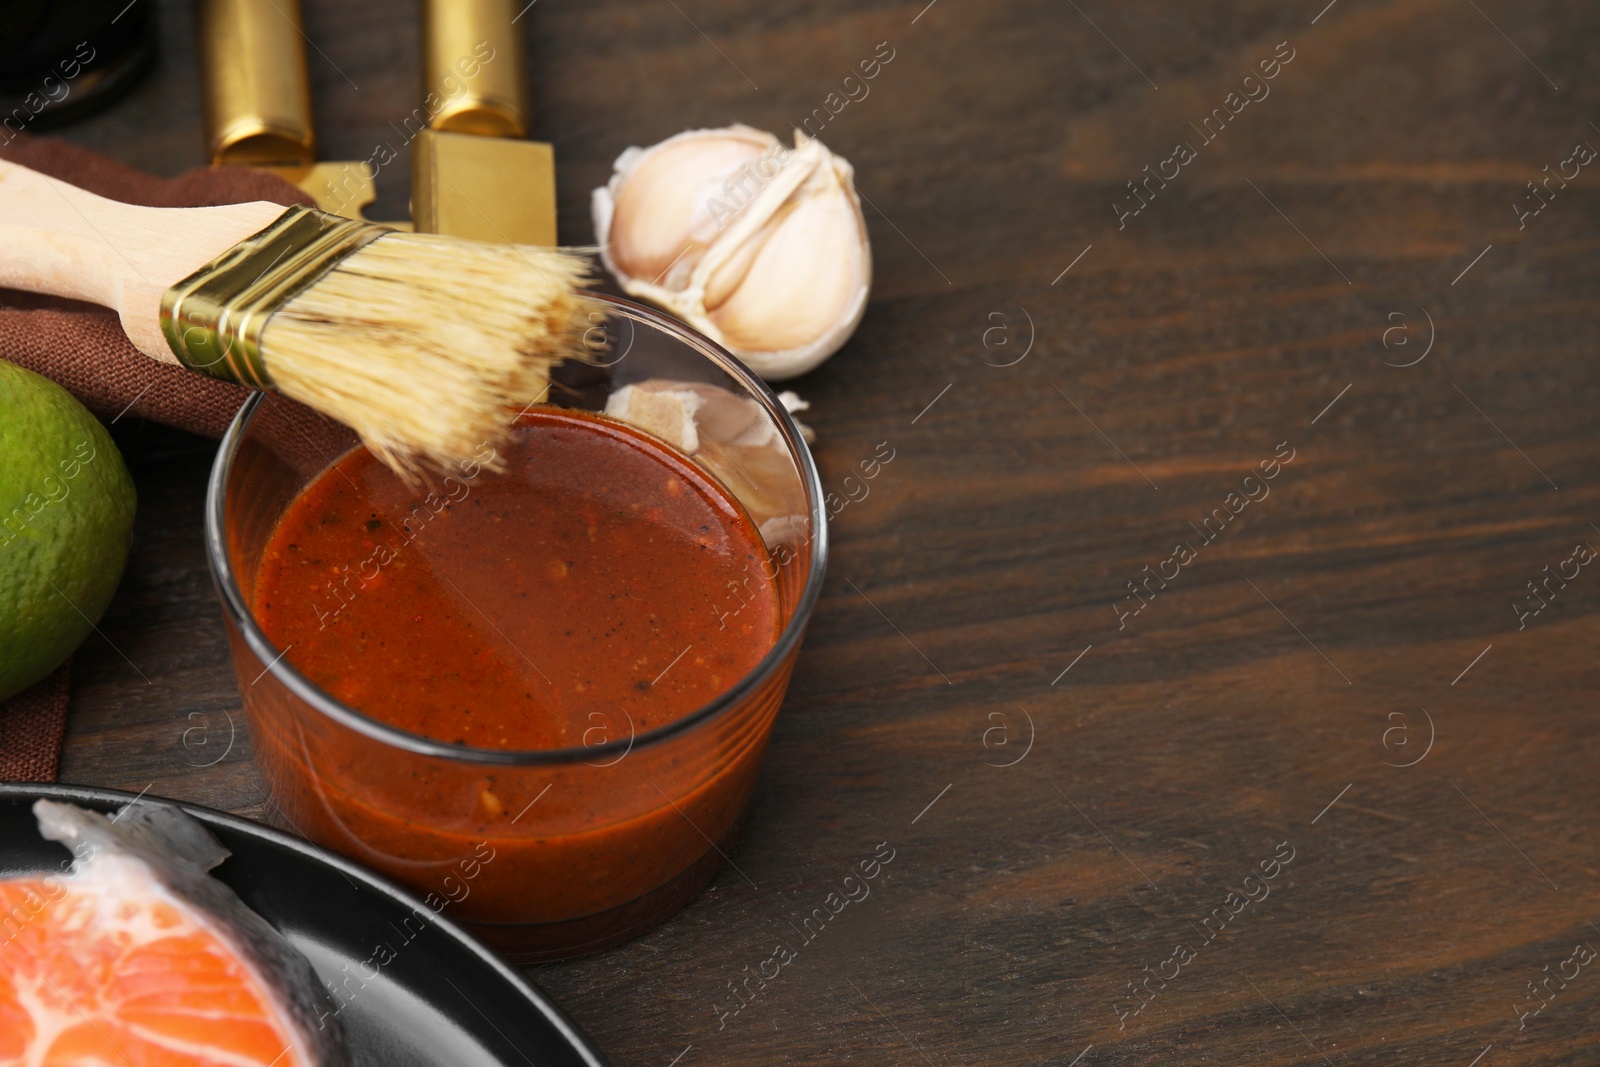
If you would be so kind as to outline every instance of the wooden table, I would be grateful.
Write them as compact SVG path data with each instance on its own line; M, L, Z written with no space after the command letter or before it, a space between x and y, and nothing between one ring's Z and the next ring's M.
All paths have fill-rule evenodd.
M850 347L801 382L829 490L886 441L896 457L835 519L833 566L764 770L745 842L710 890L658 930L620 949L533 973L619 1065L790 1064L1600 1064L1600 974L1574 961L1575 945L1596 945L1600 572L1574 546L1600 546L1599 372L1600 176L1592 166L1532 192L1527 184L1600 139L1592 5L1474 0L1253 3L808 3L612 1L541 3L529 13L541 136L557 146L562 237L590 241L588 195L623 147L733 120L784 130L826 102L882 41L894 57L823 133L856 166L878 262L873 305ZM119 599L80 656L63 780L125 787L259 815L263 807L201 547L201 501L214 445L157 428L118 427L142 496L137 543ZM416 22L409 4L309 2L318 120L329 158L363 158L418 101ZM187 4L164 5L165 59L135 97L68 136L166 174L202 162ZM740 1012L730 990L881 841L895 851L884 877ZM378 218L405 211L405 163L384 170ZM1274 79L1243 80L1278 52Z

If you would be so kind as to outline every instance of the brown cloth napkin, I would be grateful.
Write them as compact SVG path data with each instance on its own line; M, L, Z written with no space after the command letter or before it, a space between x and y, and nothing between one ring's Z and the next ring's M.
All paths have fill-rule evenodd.
M131 346L114 311L87 304L0 289L0 357L58 381L103 420L134 415L214 438L220 437L249 391L151 359ZM170 180L153 176L61 141L21 134L0 145L0 157L121 202L160 207L206 206L264 200L287 205L312 202L301 190L266 172L225 168L196 168ZM0 780L54 781L65 727L70 665L64 665L53 676L0 705Z
M60 746L65 727L70 660L50 676L0 705L0 779L20 781L53 781L56 777Z

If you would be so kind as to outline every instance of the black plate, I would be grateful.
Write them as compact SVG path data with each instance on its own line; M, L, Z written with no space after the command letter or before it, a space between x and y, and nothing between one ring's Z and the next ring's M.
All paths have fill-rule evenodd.
M450 922L410 896L350 862L275 830L209 809L176 804L202 822L233 855L213 873L306 954L327 984L346 988L341 1012L355 1064L376 1067L511 1067L604 1067L606 1061L562 1013L511 969ZM83 787L0 783L0 877L60 869L68 850L40 837L30 805L42 796L109 813L136 799L132 794Z

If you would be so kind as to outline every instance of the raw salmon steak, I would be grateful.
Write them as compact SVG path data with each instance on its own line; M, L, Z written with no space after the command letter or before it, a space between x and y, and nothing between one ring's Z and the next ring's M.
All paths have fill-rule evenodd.
M148 802L129 805L114 819L68 804L39 799L33 809L44 837L65 844L75 856L68 871L0 881L0 1066L36 1067L345 1067L349 1062L332 1002L306 958L208 871L230 855L199 822L175 808Z

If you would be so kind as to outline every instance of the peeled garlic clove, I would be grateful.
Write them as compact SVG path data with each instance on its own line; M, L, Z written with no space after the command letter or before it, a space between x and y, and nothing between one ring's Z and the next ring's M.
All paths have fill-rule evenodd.
M735 354L768 380L782 380L811 370L844 344L864 314L871 277L870 249L850 165L798 130L793 150L765 132L736 125L725 129L687 131L648 149L631 148L619 157L610 183L592 194L593 213L603 261L626 292L673 312Z

